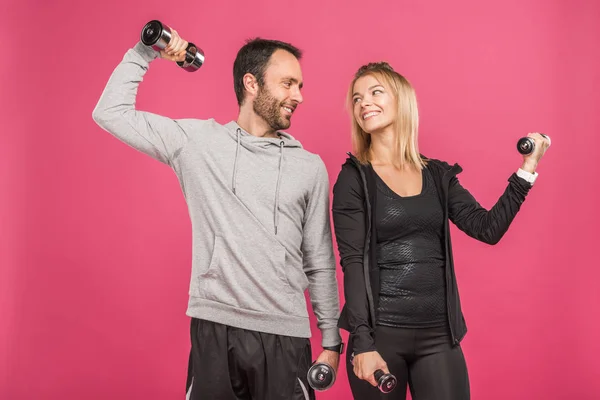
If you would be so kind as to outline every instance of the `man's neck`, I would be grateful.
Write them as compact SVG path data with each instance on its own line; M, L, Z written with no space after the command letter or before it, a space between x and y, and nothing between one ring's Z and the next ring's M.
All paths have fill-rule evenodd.
M266 122L263 118L259 117L253 110L242 107L238 116L237 123L240 127L250 134L257 137L271 137L273 138L278 137L276 131L271 128Z

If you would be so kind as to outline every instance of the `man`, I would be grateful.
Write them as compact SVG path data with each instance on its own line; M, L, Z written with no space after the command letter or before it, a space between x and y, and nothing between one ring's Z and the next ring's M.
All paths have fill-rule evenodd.
M240 50L234 63L234 85L239 107L238 120L222 125L213 120L183 119L177 120L134 109L137 89L152 61L158 58L183 62L187 42L174 31L168 48L158 52L139 43L129 50L114 71L93 113L94 120L105 130L134 148L170 166L176 174L187 202L193 230L193 261L187 315L191 317L191 353L186 393L190 399L314 399L315 395L305 379L311 364L310 328L304 293L307 287L322 336L323 351L317 359L337 368L342 346L338 328L339 302L329 217L329 183L326 168L320 157L303 149L299 142L282 130L289 128L293 113L302 102L301 51L286 42L256 39L247 42Z

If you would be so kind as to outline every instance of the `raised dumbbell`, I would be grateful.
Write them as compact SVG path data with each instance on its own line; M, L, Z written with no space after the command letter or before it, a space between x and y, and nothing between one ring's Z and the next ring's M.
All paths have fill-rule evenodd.
M527 155L532 153L535 149L535 141L530 137L523 137L518 140L517 146L517 150L518 150L520 154ZM550 137L544 134L539 134L541 135L548 140L549 144L551 143Z
M170 28L157 20L152 20L144 26L141 32L141 40L143 44L152 48L157 51L163 50L170 42L172 35ZM203 51L193 43L188 42L185 59L184 61L177 61L177 64L183 69L189 72L193 72L197 70L203 65L205 58Z

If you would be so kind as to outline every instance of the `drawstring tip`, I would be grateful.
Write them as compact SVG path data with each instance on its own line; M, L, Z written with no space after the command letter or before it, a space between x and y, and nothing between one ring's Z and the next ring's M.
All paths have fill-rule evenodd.
M276 226L275 229L275 235L277 235L278 230Z

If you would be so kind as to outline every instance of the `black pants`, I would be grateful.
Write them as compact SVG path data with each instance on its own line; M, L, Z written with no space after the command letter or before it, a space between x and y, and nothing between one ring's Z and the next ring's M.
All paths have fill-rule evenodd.
M387 364L390 371L398 380L398 384L395 390L388 394L384 394L367 382L357 378L350 363L350 356L353 351L352 341L349 342L346 364L348 375L353 397L360 400L369 399L405 400L408 384L413 400L470 400L470 387L466 363L460 346L452 346L450 337L446 327L414 329L394 328L378 326L375 332L375 341L377 350Z
M259 399L264 400L315 400L314 390L308 385L306 377L311 364L311 347L309 339L269 334L237 328L194 318L191 320L191 349L186 387L187 399L196 400L204 399L217 400Z

